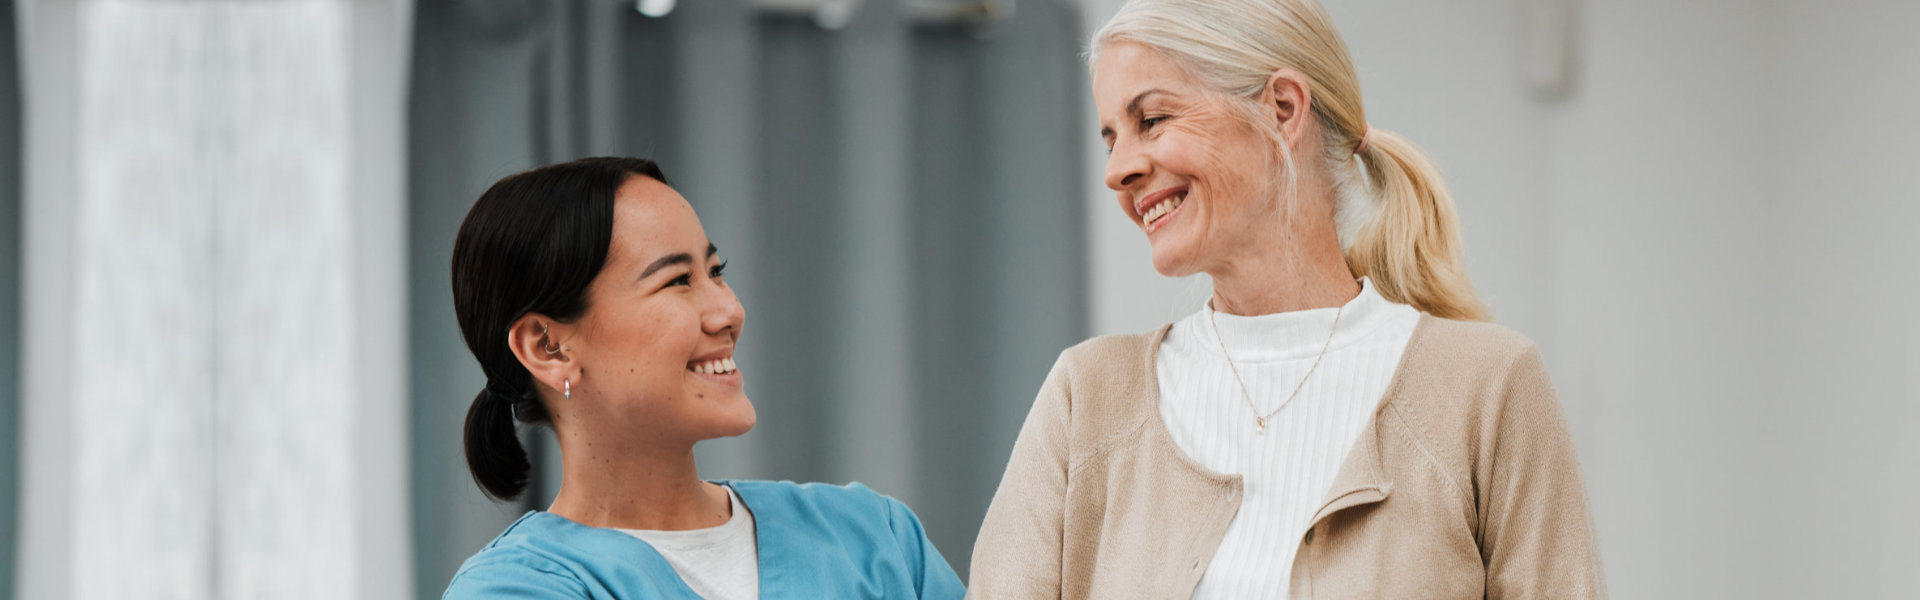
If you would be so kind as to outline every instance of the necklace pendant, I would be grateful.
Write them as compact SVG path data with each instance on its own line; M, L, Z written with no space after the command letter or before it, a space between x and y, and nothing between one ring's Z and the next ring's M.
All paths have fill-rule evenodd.
M1266 427L1265 421L1263 417L1256 417L1256 435L1263 435Z

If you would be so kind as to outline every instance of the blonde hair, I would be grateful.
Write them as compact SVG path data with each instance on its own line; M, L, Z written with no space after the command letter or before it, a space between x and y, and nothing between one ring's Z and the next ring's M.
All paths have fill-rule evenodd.
M1348 265L1356 275L1368 277L1381 296L1442 318L1488 320L1486 305L1478 299L1464 271L1458 219L1449 193L1436 167L1420 148L1398 134L1367 126L1357 76L1345 46L1318 0L1132 0L1096 33L1088 54L1091 63L1106 46L1121 41L1140 43L1187 65L1206 87L1253 105L1275 71L1290 68L1300 72L1312 92L1311 108L1321 127L1325 163L1334 183L1336 228ZM1292 157L1281 147L1289 189L1293 180Z

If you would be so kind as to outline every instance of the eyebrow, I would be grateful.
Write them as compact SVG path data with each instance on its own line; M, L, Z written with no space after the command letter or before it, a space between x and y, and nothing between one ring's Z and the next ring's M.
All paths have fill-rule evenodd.
M1145 98L1154 94L1175 95L1172 91L1159 88L1154 88L1142 92L1133 97L1127 105L1125 112L1129 115L1139 115L1141 110L1140 107ZM1103 140L1112 138L1115 134L1114 130L1110 127L1103 127L1100 132Z
M662 269L671 266L685 264L690 264L694 261L693 256L687 253L674 253L660 258L648 265L638 278L643 280ZM706 252L706 257L710 258L717 254L717 247L709 242Z

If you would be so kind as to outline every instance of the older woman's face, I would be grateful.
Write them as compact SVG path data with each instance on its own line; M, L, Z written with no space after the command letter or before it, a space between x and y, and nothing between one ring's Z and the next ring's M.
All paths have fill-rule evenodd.
M1121 41L1102 50L1093 79L1093 93L1105 143L1111 148L1104 183L1115 192L1120 209L1149 237L1155 269L1167 276L1181 276L1218 269L1227 253L1276 226L1280 163L1270 134L1261 131L1230 107L1229 100L1209 91L1176 62L1145 46Z
M575 404L585 401L583 417L600 420L601 424L664 442L685 442L743 434L755 425L755 411L743 391L742 375L732 364L735 342L743 328L744 310L720 273L722 264L689 203L671 187L647 177L633 176L616 193L613 235L606 264L588 288L589 306L577 324L577 335L565 341L579 362L580 380L573 383Z

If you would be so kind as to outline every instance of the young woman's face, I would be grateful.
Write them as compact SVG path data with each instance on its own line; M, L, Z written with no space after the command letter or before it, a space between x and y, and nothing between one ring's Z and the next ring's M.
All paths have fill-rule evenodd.
M1258 131L1248 119L1235 113L1228 101L1210 92L1181 65L1140 44L1119 41L1103 49L1093 79L1093 93L1104 139L1111 151L1105 178L1106 186L1116 191L1119 207L1148 237L1156 270L1171 277L1214 271L1226 254L1278 225L1278 184L1282 164L1270 133Z
M720 274L723 265L690 204L672 188L656 180L638 175L631 177L616 193L613 232L607 263L588 288L588 307L564 342L578 364L579 378L573 382L574 402L582 416L602 421L592 427L608 426L664 443L682 443L743 434L755 425L755 411L743 391L743 377L732 364L735 345L743 326L744 310Z

